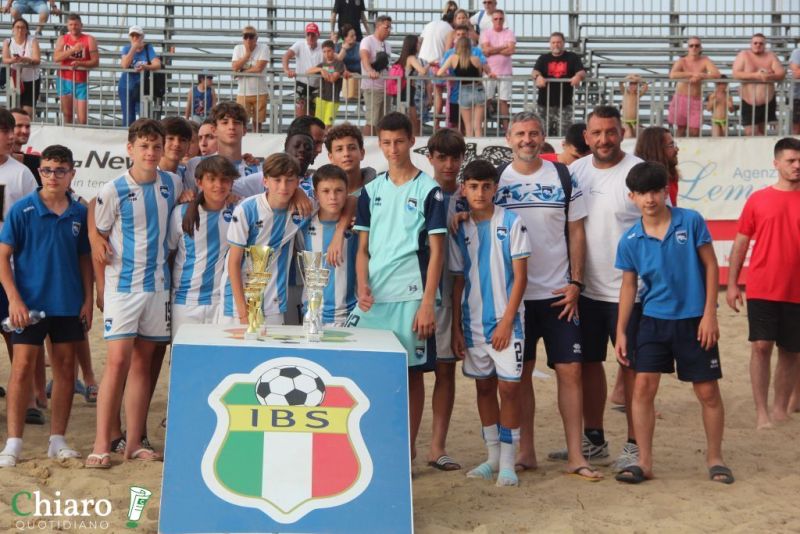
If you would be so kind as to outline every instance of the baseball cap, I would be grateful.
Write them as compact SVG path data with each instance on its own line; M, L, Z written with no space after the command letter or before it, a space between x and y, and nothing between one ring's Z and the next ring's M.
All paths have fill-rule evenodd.
M320 34L319 27L314 23L308 23L305 28L305 32L306 34L313 33L318 35Z
M135 34L144 35L144 31L142 27L138 25L134 25L129 28L128 35Z

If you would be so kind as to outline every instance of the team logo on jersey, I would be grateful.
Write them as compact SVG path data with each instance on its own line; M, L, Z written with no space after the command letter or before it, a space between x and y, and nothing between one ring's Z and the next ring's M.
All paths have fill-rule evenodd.
M233 212L231 208L226 208L222 213L222 214L224 221L230 223L233 218Z
M303 219L298 212L293 212L291 218L292 222L296 225L299 225L303 220Z
M499 240L505 240L508 234L508 230L506 227L502 226L498 226L496 230L496 235Z
M680 244L686 244L688 240L688 232L684 230L680 230L675 233L677 243Z
M464 197L459 197L455 202L455 211L458 212L465 212L469 211L468 203Z
M135 192L129 192L127 195L127 200L131 202L133 202L137 200L137 196Z
M407 201L406 205L406 209L407 211L412 212L417 210L417 206L418 204L417 199L413 198L409 198Z
M103 205L104 203L101 197L99 196L98 196L96 201L98 205Z
M379 207L381 206L381 202L382 200L380 196L376 196L374 200L374 205L375 207Z
M169 198L170 194L169 187L166 185L161 185L159 188L160 193L162 197L166 199Z
M315 236L317 235L316 226L314 225L309 225L307 231L310 236Z
M110 332L112 327L113 319L111 318L109 318L104 320L104 328L106 332Z
M520 225L520 232L525 233L527 232L527 227L524 225Z
M418 291L418 287L417 284L409 284L408 289L409 293L415 293Z
M264 224L263 220L260 220L260 219L256 221L255 226L258 228L262 228Z
M237 506L259 509L276 522L287 524L295 523L313 510L340 506L358 497L370 484L373 472L371 457L361 433L360 420L370 407L370 401L350 378L331 375L328 370L314 362L298 357L280 357L263 363L247 374L227 375L209 395L208 400L217 417L216 428L202 458L201 467L204 483L218 498Z
M75 237L78 237L79 233L80 233L81 223L78 221L73 221L72 224L72 232Z

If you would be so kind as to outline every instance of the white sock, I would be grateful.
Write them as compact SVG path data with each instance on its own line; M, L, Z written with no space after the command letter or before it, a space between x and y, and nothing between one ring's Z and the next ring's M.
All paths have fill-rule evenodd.
M50 435L49 440L48 455L52 456L56 455L61 449L68 448L64 435Z
M484 440L486 444L488 455L486 464L487 463L491 466L493 471L497 471L499 467L500 453L500 433L498 425L482 426L482 432Z
M500 470L507 469L514 472L516 452L520 437L520 428L515 428L511 429L501 426L499 427L499 439L500 443L499 466Z
M10 454L17 457L21 454L23 440L20 438L8 437L6 443L5 447L1 454Z

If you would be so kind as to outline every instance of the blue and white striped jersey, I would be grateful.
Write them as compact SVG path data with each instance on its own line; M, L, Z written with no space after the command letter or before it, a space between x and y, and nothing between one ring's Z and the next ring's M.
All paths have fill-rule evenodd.
M472 347L479 343L490 343L497 324L502 318L507 307L514 281L512 261L530 256L530 247L526 229L520 217L512 211L495 206L491 219L476 223L471 218L461 224L450 245L450 270L465 277L465 284L462 302L462 323L466 347ZM514 336L518 339L523 339L522 302L514 320Z
M220 283L228 247L227 234L229 224L232 219L233 206L228 206L218 211L208 211L201 205L198 209L200 228L195 228L193 237L183 232L182 223L189 204L183 204L173 209L168 236L168 249L176 252L173 270L173 303L185 305L209 305L219 303L220 293Z
M198 192L198 189L195 175L196 169L201 161L210 155L204 156L197 156L189 160L186 165L185 172L182 176L185 184L195 192ZM262 169L259 164L247 165L244 161L241 160L232 162L239 172L240 179L246 177L252 174L261 173ZM251 196L241 194L236 192L236 184L239 180L234 181L234 194L241 196Z
M155 182L139 184L127 173L105 184L98 195L95 210L96 227L101 233L108 234L113 253L110 264L105 267L105 282L108 289L121 293L155 292L170 289L170 275L167 263L167 234L171 213L182 191L182 185L178 175L158 170Z
M345 323L350 313L356 305L356 275L355 266L358 243L358 234L348 229L344 236L343 263L331 270L328 283L323 293L323 307L322 316L323 324L332 324ZM315 215L310 222L298 235L298 249L326 253L334 235L338 221L320 221L319 216ZM305 305L307 299L305 294L303 300Z
M278 256L271 270L272 276L264 296L263 310L265 315L273 315L286 312L288 276L293 256L296 233L309 223L311 216L302 219L298 213L290 213L284 209L273 210L269 205L265 193L244 199L235 209L228 230L227 238L229 245L244 248L254 245L267 245L277 250ZM228 277L227 262L225 262L222 284L223 300L223 313L227 318L236 316L232 291ZM246 278L243 267L243 284Z

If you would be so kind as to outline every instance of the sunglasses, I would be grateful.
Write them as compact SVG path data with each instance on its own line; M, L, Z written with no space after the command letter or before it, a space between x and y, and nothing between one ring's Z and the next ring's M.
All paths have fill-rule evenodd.
M243 39L247 40L254 39L256 38L256 34L254 33L246 33L242 34Z
M701 48L702 45L700 44L688 44L688 48Z

